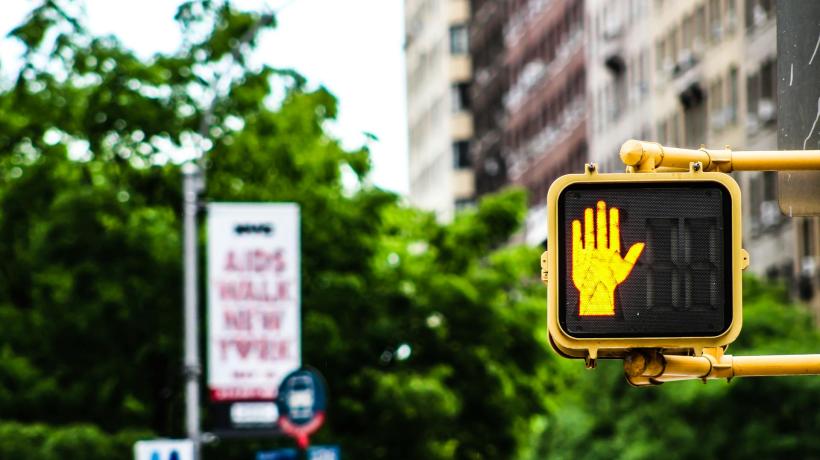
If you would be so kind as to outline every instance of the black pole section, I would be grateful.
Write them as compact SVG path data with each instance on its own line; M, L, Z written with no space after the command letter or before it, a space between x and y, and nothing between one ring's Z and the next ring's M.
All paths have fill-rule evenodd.
M777 98L778 150L802 149L815 150L820 148L820 0L776 0L777 26ZM820 171L779 173L778 188L781 209L786 216L820 215Z

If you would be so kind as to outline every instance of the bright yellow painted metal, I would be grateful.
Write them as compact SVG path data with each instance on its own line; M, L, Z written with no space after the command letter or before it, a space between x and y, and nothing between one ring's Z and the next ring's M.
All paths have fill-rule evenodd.
M734 376L761 376L784 375L815 375L820 374L820 355L816 354L807 354L805 355L781 355L759 356L737 356L732 358L732 367Z
M634 350L624 358L624 368L629 382L637 386L649 385L670 381L693 379L713 379L752 376L820 375L820 354L751 356L739 357L724 355L722 347L706 348L701 356L677 356L673 354L664 355L658 350ZM622 145L620 155L629 172L666 172L691 168L693 163L700 163L703 170L724 172L739 171L765 171L820 170L820 150L774 151L731 151L728 146L723 150L714 150L703 148L697 150L668 147L652 142L629 140ZM743 250L742 267L748 266L749 256Z
M820 170L820 151L741 151L701 149L683 149L663 146L653 142L630 140L623 144L620 154L628 172L663 172L663 174L625 174L600 176L589 166L585 175L571 175L560 178L551 186L548 195L548 250L542 256L542 279L548 286L548 326L551 342L556 351L566 357L586 359L588 367L594 367L594 361L599 357L623 358L627 379L632 385L641 386L690 379L716 379L751 376L820 375L820 354L734 357L723 353L725 346L736 338L740 331L742 309L741 305L742 291L740 271L748 266L750 256L741 248L740 193L736 183L727 175L713 172L729 172L735 170ZM630 182L683 180L710 180L723 183L730 192L733 212L732 247L733 312L734 324L720 337L698 338L578 339L569 336L561 329L557 316L558 289L555 280L548 282L548 272L555 273L558 264L557 237L557 200L564 188L575 182L615 181ZM576 224L573 222L573 259L576 252ZM612 229L613 216L610 210L610 236ZM591 222L591 217L585 216L585 223ZM710 173L696 173L701 169Z
M656 172L659 168L688 169L691 162L702 163L704 171L730 172L735 171L753 171L820 170L820 150L762 151L732 151L728 146L724 149L687 149L664 146L654 142L628 140L621 146L620 155L623 162L637 172Z
M801 375L820 375L820 355L794 355L740 356L724 355L722 348L709 348L700 356L686 356L664 355L653 350L634 350L624 358L624 368L628 381L634 385L641 386L690 379L702 379L706 380L739 377Z
M615 290L630 274L644 248L644 242L634 243L625 256L621 256L620 240L619 209L610 208L608 225L605 201L597 201L596 221L597 225L593 226L593 208L586 208L584 215L584 236L582 241L580 220L572 220L572 280L579 293L580 300L579 309L579 316L615 316Z
M740 191L738 185L729 175L720 173L687 171L658 174L599 174L589 167L586 174L563 175L552 184L548 192L548 249L542 256L542 279L546 281L548 293L548 327L551 343L558 353L567 357L585 359L592 365L590 361L600 358L624 358L632 348L650 348L663 349L679 353L700 355L704 347L716 347L728 344L735 340L740 331L742 323L742 293L741 276L745 253L741 247L742 234L741 223ZM669 182L675 180L713 182L723 185L730 195L732 218L732 247L727 249L732 253L731 273L732 285L726 288L732 290L732 323L724 333L714 337L684 337L582 338L572 337L562 329L558 317L559 292L558 288L559 276L547 276L557 273L558 261L562 255L558 249L558 198L567 186L577 183L604 183ZM600 234L590 239L598 241ZM636 261L640 254L635 254Z

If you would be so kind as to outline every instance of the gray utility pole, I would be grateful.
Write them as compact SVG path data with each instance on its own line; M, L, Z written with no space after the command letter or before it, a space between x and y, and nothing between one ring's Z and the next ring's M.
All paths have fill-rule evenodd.
M199 380L201 373L201 367L199 355L199 346L197 284L198 261L197 244L197 231L196 219L198 207L199 195L204 189L204 176L199 166L195 162L187 163L182 167L183 179L183 191L184 241L183 252L184 274L184 365L186 404L186 430L188 438L194 442L194 455L196 460L201 459L201 440L199 399L200 395Z
M196 219L199 202L199 195L205 190L205 180L202 164L197 162L204 159L207 149L200 144L200 159L187 163L182 167L183 185L184 243L183 249L184 275L184 367L186 398L186 430L188 438L194 442L194 460L201 460L201 447L203 439L200 423L200 377L202 373L199 351L198 305L197 294L198 285L197 280L198 265ZM231 47L231 54L236 62L241 60L240 47L255 38L260 28L273 22L274 14L266 13ZM213 121L213 113L218 99L216 90L223 75L217 73L214 79L208 86L214 90L214 96L201 119L198 132L202 139L209 139L208 131Z

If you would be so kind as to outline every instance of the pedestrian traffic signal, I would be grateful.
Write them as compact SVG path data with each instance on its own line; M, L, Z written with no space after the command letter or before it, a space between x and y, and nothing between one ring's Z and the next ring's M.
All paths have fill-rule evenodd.
M563 176L553 183L548 192L548 249L542 261L548 283L548 323L551 342L560 353L577 358L622 357L629 348L657 348L675 352L699 354L702 348L726 345L737 337L741 326L741 271L749 262L741 247L740 194L737 183L727 174L699 172L694 168L688 172L662 173L597 174L592 167L586 173Z

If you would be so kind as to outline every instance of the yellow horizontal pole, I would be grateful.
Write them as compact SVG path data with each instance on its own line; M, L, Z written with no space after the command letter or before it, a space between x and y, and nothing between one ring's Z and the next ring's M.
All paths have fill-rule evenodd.
M759 356L740 356L732 358L732 368L734 376L771 376L794 375L820 375L820 354L807 354L805 355L781 355Z
M671 355L664 357L666 365L661 375L665 377L703 377L710 373L713 364L706 358L702 356L701 357L679 356Z
M820 375L820 354L789 355L745 356L722 355L722 349L706 348L701 356L663 355L655 351L639 350L631 352L624 360L624 370L630 383L640 386L666 382L695 379L717 379L737 377L814 375Z
M762 151L733 151L729 148L721 149L687 149L664 146L658 143L634 140L628 140L621 146L620 157L624 163L638 172L658 172L663 170L678 169L688 170L690 163L699 162L705 171L719 171L723 172L740 171L820 170L820 150L784 150Z

